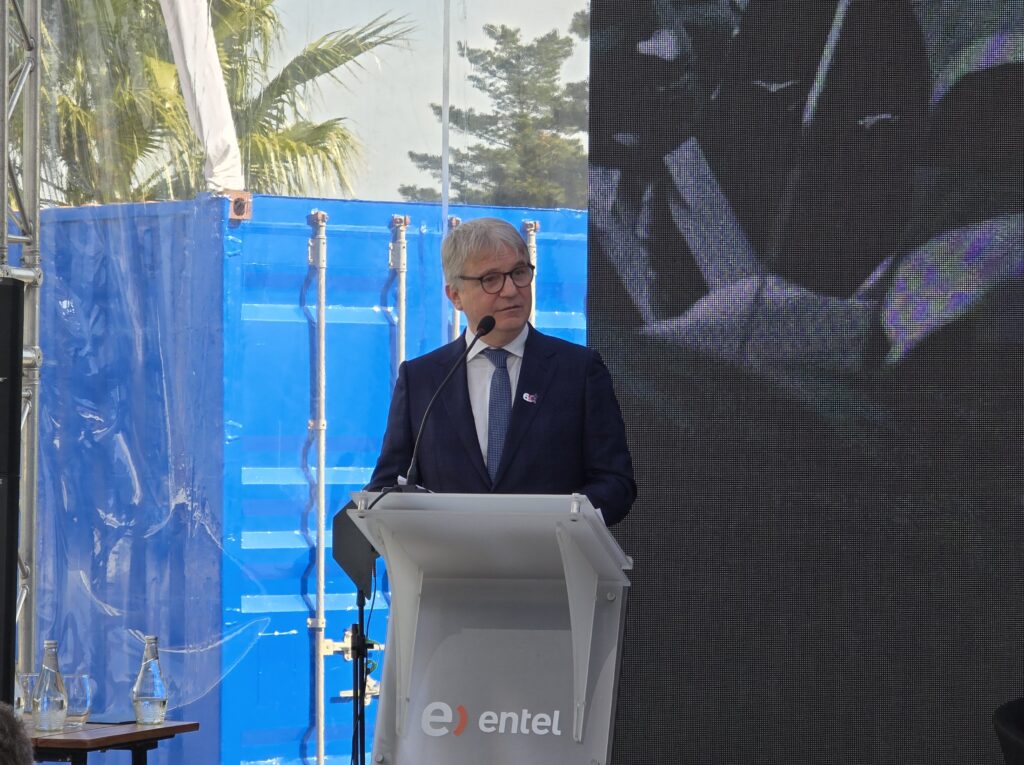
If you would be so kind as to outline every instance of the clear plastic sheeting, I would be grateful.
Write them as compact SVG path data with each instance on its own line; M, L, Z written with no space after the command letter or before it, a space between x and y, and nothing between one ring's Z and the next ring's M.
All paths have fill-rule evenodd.
M222 535L221 357L218 201L197 202L49 210L44 213L41 242L48 273L43 285L41 319L44 362L41 396L39 509L36 607L39 637L59 640L62 671L91 674L97 682L93 719L116 721L133 719L130 691L141 662L144 633L160 636L170 688L169 707L203 723L200 732L162 747L170 761L182 761L183 745L194 751L216 751L219 705L211 690L254 646L267 619L255 616L224 629L220 585L224 563Z
M37 607L40 639L58 639L62 671L93 674L97 681L94 719L131 720L130 689L141 663L144 634L159 635L161 664L169 689L169 719L198 720L201 730L161 744L149 761L156 763L300 763L315 756L314 636L307 621L315 612L316 518L303 454L307 439L315 352L307 315L309 215L315 208L327 214L327 386L326 499L329 519L369 477L382 438L393 374L395 286L387 264L393 216L408 216L408 353L416 356L444 342L448 329L440 319L443 296L438 255L441 236L438 205L255 197L252 220L230 220L228 199L204 196L194 201L56 209L43 213L42 254L49 266L42 294L43 390L41 399L40 502ZM517 225L538 221L538 325L546 332L580 342L585 338L586 214L576 211L461 206L451 211L464 220L496 214ZM352 738L352 708L341 696L352 687L352 664L337 655L325 657L326 762L347 764ZM327 638L339 642L356 618L354 589L328 551L326 573ZM367 607L370 638L383 643L389 606L385 584ZM95 756L98 763L126 763L123 752ZM377 703L367 709L370 741Z

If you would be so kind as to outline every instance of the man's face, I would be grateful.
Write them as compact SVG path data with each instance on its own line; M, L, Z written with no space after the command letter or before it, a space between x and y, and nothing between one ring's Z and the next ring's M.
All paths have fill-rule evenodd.
M518 335L528 321L532 305L532 283L524 287L516 287L509 276L498 293L490 295L484 291L479 281L471 279L461 279L456 287L446 285L446 294L456 308L466 315L470 332L474 333L480 320L485 316L492 315L496 321L495 328L481 340L488 344L499 347L508 343ZM497 250L475 253L468 258L462 272L463 276L482 277L492 272L507 273L521 265L528 265L528 261L508 247Z

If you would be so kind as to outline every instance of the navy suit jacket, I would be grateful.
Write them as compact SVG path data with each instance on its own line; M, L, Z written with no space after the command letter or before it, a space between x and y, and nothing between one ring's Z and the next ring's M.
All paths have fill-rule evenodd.
M608 371L595 350L544 335L530 326L501 462L494 483L489 477L476 433L465 370L456 371L427 419L418 455L419 483L430 491L452 493L585 494L610 525L625 517L637 492L622 418ZM401 365L392 400L382 450L367 490L377 490L394 485L397 478L408 470L415 438L427 404L466 347L464 336L447 345Z

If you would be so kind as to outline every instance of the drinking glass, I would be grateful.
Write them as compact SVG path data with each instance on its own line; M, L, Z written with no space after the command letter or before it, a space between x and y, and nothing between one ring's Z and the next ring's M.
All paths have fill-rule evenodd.
M67 696L67 712L65 726L75 728L82 727L88 719L91 709L93 692L91 677L87 674L64 675L64 683Z
M31 714L33 710L33 703L32 698L34 689L39 676L38 673L19 673L17 676L17 696L15 704L16 710L22 713Z

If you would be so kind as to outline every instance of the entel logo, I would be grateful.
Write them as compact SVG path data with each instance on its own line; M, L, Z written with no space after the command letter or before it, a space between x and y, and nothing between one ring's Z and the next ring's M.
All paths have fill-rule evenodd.
M484 711L477 717L477 729L486 734L551 735L558 736L562 735L559 725L560 711L556 710L551 713L532 713L528 710L524 709L519 712L508 712ZM426 705L421 717L421 728L426 735L436 737L451 734L458 737L465 731L469 718L467 710L460 704L453 710L451 706L445 702L435 701ZM450 727L456 720L456 714L458 719L454 727Z

